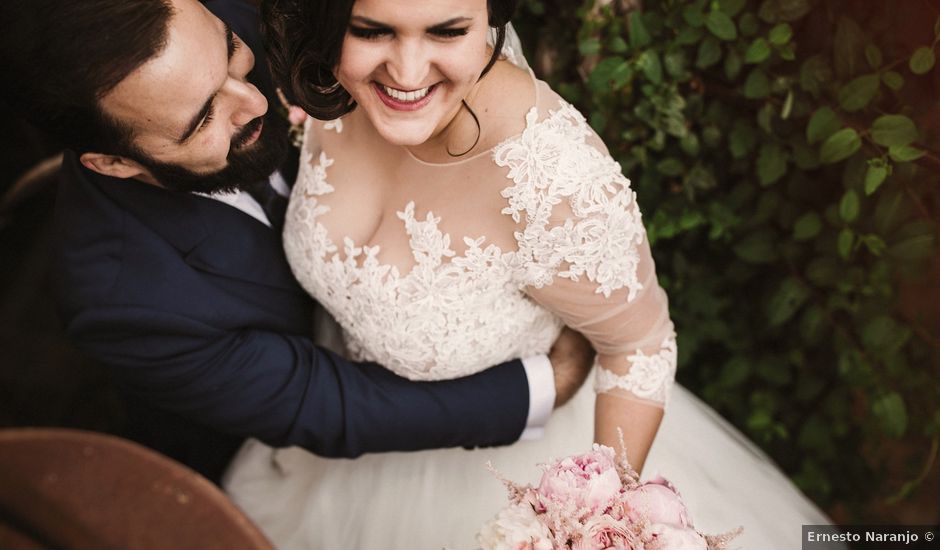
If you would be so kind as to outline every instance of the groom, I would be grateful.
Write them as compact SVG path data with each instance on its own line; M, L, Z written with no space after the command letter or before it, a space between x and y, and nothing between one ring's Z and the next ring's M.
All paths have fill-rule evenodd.
M83 351L107 366L129 397L132 437L217 480L244 437L255 437L275 446L299 445L326 457L354 457L367 452L508 444L545 423L552 407L567 400L584 380L591 359L583 341L569 334L557 341L552 356L510 362L465 379L428 383L409 382L372 363L352 363L315 346L310 339L313 304L293 278L282 251L278 224L297 159L283 161L287 144L285 123L269 109L270 79L260 55L256 7L245 0L121 0L4 0L0 6L0 57L5 99L67 146L57 205L57 285L66 332Z

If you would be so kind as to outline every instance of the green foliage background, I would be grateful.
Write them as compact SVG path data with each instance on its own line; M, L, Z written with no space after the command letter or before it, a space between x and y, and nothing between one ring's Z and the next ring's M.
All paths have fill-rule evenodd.
M940 386L936 364L936 328L898 314L898 289L908 280L922 276L935 251L940 190L935 138L917 115L936 101L935 51L940 37L940 21L931 13L916 47L895 40L891 2L783 0L651 1L613 1L527 0L516 23L537 73L586 114L634 184L679 335L680 379L764 447L811 497L830 510L840 504L850 519L872 519L862 504L874 499L894 503L910 497L934 463L940 426ZM916 449L901 473L905 482L887 482L886 466L877 451L903 439Z

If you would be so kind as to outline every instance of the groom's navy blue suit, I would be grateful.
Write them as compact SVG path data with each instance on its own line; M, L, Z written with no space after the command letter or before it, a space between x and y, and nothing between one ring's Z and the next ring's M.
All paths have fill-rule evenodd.
M57 207L57 276L61 310L69 336L87 353L104 364L132 399L132 436L216 479L243 438L251 435L275 446L299 445L324 456L353 457L365 452L505 444L518 439L528 415L528 386L522 363L515 361L462 380L431 383L411 383L374 364L355 364L315 347L310 339L312 303L294 280L283 254L279 233L240 211L213 199L160 189L137 181L108 178L82 168L73 153L66 155ZM230 1L209 3L251 47L257 45L256 14L247 3Z

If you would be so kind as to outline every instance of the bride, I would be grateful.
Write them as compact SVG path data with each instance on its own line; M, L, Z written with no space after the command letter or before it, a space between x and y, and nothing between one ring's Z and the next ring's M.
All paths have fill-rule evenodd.
M828 522L752 444L683 388L673 386L677 343L630 183L581 115L527 69L519 52L501 49L515 1L483 0L276 0L264 10L273 67L304 109L321 119L306 123L300 170L288 209L284 245L296 278L340 323L349 355L375 361L413 380L434 380L464 376L509 359L546 352L564 324L586 335L598 353L594 391L584 389L552 417L541 438L504 448L458 449L373 455L353 460L322 459L299 449L274 451L254 441L244 448L230 470L225 486L234 499L281 548L471 548L477 529L506 503L504 488L484 467L488 460L514 481L537 481L540 461L587 451L592 441L616 446L618 427L624 431L630 462L646 475L660 473L679 486L700 531L717 533L745 526L737 545L748 548L797 548L802 525Z

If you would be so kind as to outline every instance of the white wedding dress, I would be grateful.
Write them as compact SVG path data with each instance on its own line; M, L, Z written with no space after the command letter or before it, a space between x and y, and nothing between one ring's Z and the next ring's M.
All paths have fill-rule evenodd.
M759 549L798 549L802 524L828 523L827 518L788 481L762 452L689 392L673 384L677 348L664 292L659 288L633 190L582 115L530 75L529 96L506 101L519 115L507 124L509 137L484 152L443 164L428 163L379 138L360 109L334 122L308 121L299 176L292 193L284 236L286 253L298 280L338 321L351 357L377 362L412 380L433 380L465 376L513 358L546 353L564 323L586 334L600 354L593 389L665 407L665 416L644 468L644 479L658 472L678 486L700 531L717 534L743 525L744 533L731 547ZM556 457L589 451L593 436L594 392L585 386L569 404L554 412L542 438L506 447L474 450L454 449L372 455L353 460L320 458L296 448L275 451L254 440L246 444L228 472L225 489L279 548L368 549L474 549L476 532L507 503L504 486L485 468L488 460L510 480L537 483L540 463Z

